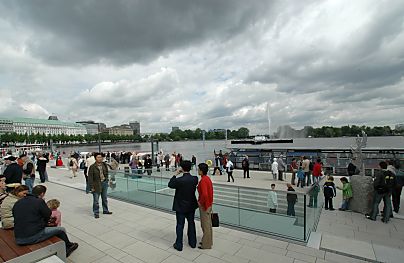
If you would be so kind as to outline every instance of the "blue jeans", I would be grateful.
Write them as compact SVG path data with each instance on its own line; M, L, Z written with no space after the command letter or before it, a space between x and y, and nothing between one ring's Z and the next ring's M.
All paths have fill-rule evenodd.
M25 185L28 187L29 193L32 193L32 191L34 184L35 178L28 178L26 179L25 180Z
M349 199L344 199L346 200L343 200L341 207L341 209L346 210L348 209L349 203Z
M293 202L288 202L287 213L287 215L291 216L295 216L295 207L294 209L295 203Z
M69 247L71 244L67 236L66 231L64 227L45 227L43 230L36 234L30 237L22 238L15 238L17 244L20 245L26 245L38 243L48 239L54 236L56 236L63 240L65 243L66 247Z
M188 237L188 242L191 247L195 248L197 240L196 239L196 232L194 219L195 213L195 211L186 214L182 213L176 212L176 239L175 244L177 248L182 249L183 247L183 231L185 223L185 218L187 219L188 225L187 235Z
M391 194L390 192L382 194L375 192L373 202L373 207L371 215L371 219L376 220L377 215L379 211L379 205L382 199L384 201L385 207L383 213L383 218L385 222L388 222L390 218L390 216L392 212L391 198Z
M108 185L108 181L106 180L101 183L101 193L99 193L93 192L93 211L95 215L98 215L99 213L99 198L101 194L101 197L103 210L104 214L105 212L109 212L108 208L107 193Z

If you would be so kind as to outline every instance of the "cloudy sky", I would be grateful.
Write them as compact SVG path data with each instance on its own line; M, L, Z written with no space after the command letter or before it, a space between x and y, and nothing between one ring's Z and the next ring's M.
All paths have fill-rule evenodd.
M101 121L110 126L136 120L141 122L143 132L170 131L171 126L196 129L248 127L253 133L263 133L268 131L267 108L269 103L272 128L287 124L294 127L350 124L391 125L404 122L404 2L400 0L315 1L217 0L192 1L186 0L69 0L1 0L0 5L0 116L14 116L46 118L51 113L66 121L87 120Z

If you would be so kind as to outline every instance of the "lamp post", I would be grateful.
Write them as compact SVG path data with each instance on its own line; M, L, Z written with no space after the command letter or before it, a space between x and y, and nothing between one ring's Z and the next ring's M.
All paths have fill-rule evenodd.
M98 148L100 154L101 152L101 146L100 131L100 123L96 123L98 124Z

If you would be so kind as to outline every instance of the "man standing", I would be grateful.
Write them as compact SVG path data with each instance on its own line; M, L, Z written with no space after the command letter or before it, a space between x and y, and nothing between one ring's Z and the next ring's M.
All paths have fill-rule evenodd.
M20 157L20 158L23 162L22 170L23 170L23 178L25 182L25 184L29 189L29 193L32 193L33 185L34 187L35 175L35 168L33 163L31 159L27 157L27 155L26 154L22 154Z
M39 173L40 177L41 184L42 182L43 184L46 180L46 175L45 177L46 170L46 166L49 161L43 154L44 153L38 153L37 165L37 169Z
M5 178L5 184L20 183L21 185L22 177L22 169L16 162L16 158L13 156L9 155L4 158L6 166L6 168L4 171L3 175Z
M283 154L282 156L281 154L278 160L278 179L279 181L283 181L283 173L285 172L286 168L286 166L282 158L283 158Z
M112 214L108 208L107 194L108 184L108 168L105 162L103 162L103 157L102 153L96 153L95 158L96 162L89 167L88 176L88 181L90 190L93 195L93 212L95 218L99 218L99 198L101 194L101 197L103 210L103 214Z
M196 248L196 234L194 218L196 208L198 208L198 203L195 194L196 189L198 182L198 177L190 175L190 172L192 164L190 161L184 161L180 163L181 168L177 170L175 175L171 178L168 184L168 187L175 189L175 194L173 204L173 209L176 213L176 240L173 246L177 251L182 251L183 247L183 230L185 223L185 218L187 219L188 225L188 229L187 233L188 237L188 243L192 248ZM181 177L177 178L176 175L182 174L180 173L184 173Z
M292 173L291 184L294 185L295 185L296 178L296 174L299 167L298 166L297 162L295 158L293 158L291 163L290 166Z
M152 160L150 155L147 155L146 159L144 163L144 166L146 171L148 175L151 175L152 173Z
M38 185L33 188L32 193L16 202L13 208L14 226L14 232L16 243L19 245L25 245L38 243L54 236L57 236L65 242L66 250L66 254L67 258L78 246L78 243L71 243L67 235L64 227L45 227L51 216L52 212L43 199L46 192L46 187L42 185Z
M222 168L221 170L222 162L222 158L220 154L216 154L216 151L214 150L215 161L215 165L212 175L215 175L217 170L219 170L220 174L221 176L222 174Z
M247 176L247 178L250 178L249 173L249 162L248 157L246 154L245 157L242 162L242 167L244 176L244 180Z
M375 221L377 215L379 211L379 205L382 199L383 199L385 206L382 220L385 224L389 221L391 213L392 213L391 200L392 189L396 182L395 175L391 171L387 170L387 166L388 166L386 162L383 161L378 164L382 170L375 175L374 184L374 193L373 206L372 211L370 215L366 215L366 218Z
M201 179L198 185L198 195L199 193L198 201L200 216L201 226L203 234L202 240L200 246L197 248L202 249L211 249L213 242L211 215L212 211L213 197L213 185L211 179L207 176L208 170L208 165L204 163L200 163L198 166L199 169L198 172L201 177Z

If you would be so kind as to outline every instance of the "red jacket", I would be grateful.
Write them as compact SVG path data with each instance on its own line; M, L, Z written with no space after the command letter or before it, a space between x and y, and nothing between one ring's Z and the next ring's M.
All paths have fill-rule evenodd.
M321 164L316 162L313 167L313 171L312 172L313 176L317 177L321 176L322 168Z
M211 180L207 175L203 175L197 187L199 196L198 198L198 202L203 208L205 210L212 206L213 202L213 185Z

